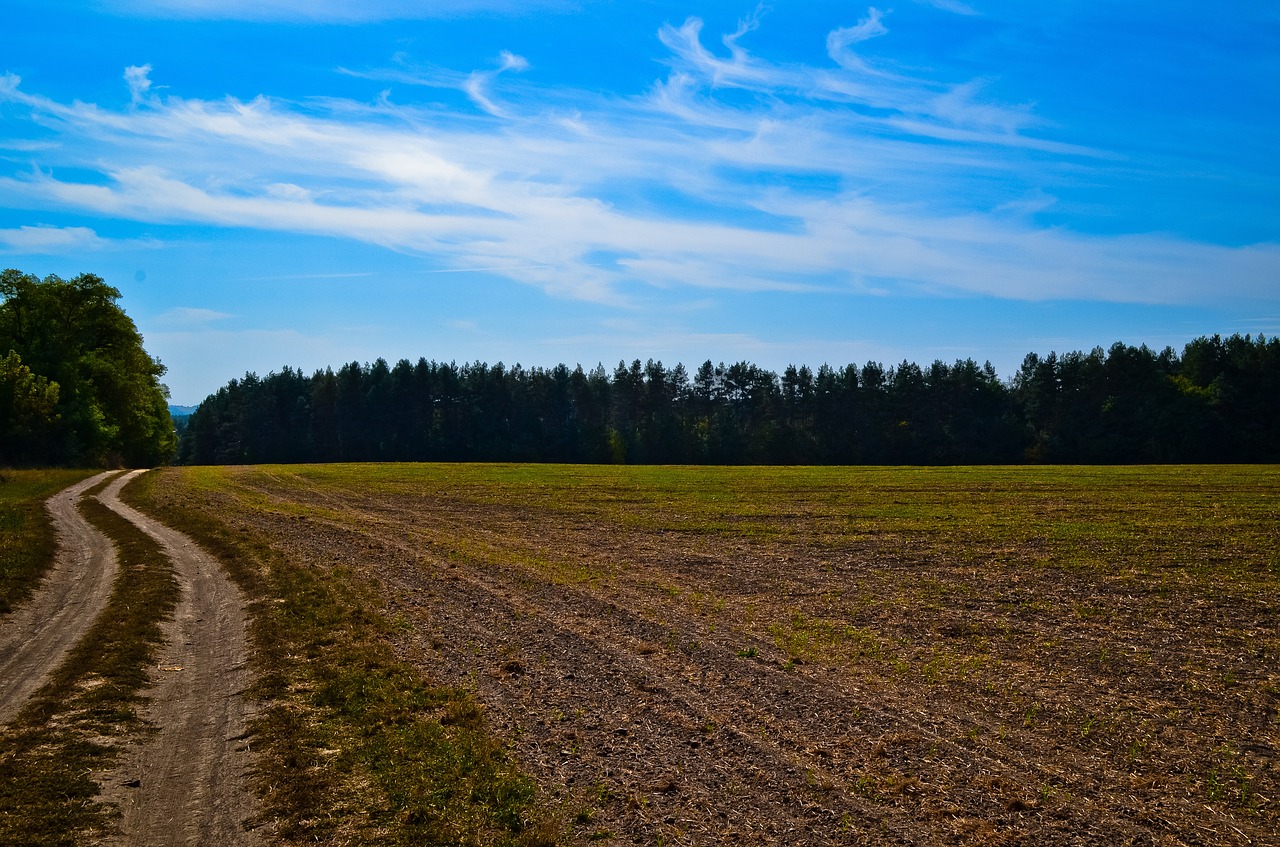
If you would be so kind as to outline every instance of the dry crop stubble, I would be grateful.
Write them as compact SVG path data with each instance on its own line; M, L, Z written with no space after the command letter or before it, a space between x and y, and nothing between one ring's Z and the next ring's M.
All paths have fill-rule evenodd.
M893 469L638 468L481 465L379 465L167 471L156 487L303 564L334 563L388 622L384 637L426 680L472 690L517 763L536 779L571 843L993 843L1032 838L1045 843L1261 843L1280 823L1274 799L1280 681L1276 605L1280 558L1275 538L1280 472L1273 468L1005 468Z

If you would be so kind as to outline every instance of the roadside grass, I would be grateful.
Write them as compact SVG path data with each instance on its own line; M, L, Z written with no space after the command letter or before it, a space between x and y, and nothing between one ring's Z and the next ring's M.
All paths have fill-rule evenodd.
M55 534L44 507L44 501L55 493L98 472L91 470L0 470L0 615L5 614L28 597L53 559L56 542Z
M0 844L72 845L108 831L117 810L94 799L99 790L91 776L111 766L125 737L148 729L137 713L149 682L148 673L163 637L159 624L174 607L181 593L169 562L153 539L88 495L78 505L84 516L117 544L120 568L107 608L48 681L0 733Z
M284 841L354 845L507 845L525 847L558 843L559 831L539 812L535 783L519 771L489 729L482 707L466 689L433 686L410 665L397 659L390 644L397 622L381 614L375 591L347 567L327 562L296 566L267 542L227 520L237 509L220 470L196 468L147 474L125 488L125 499L193 537L220 560L249 597L256 682L252 692L263 705L253 722L254 746L260 753L256 781L265 805L260 816Z

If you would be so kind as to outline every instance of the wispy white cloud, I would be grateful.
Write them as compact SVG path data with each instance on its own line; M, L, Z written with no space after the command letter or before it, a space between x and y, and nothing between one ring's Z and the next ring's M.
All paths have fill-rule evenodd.
M174 328L192 328L201 327L231 318L230 314L209 309L193 307L175 307L155 317L154 322L160 326Z
M309 280L322 280L368 278L375 276L374 272L345 272L292 274L246 277L242 281L286 281Z
M762 8L722 39L727 57L702 46L702 22L694 18L658 33L670 52L671 74L642 96L627 98L540 89L528 76L503 81L513 94L500 102L489 91L498 75L531 68L520 55L502 53L494 70L416 73L403 61L393 71L408 80L460 88L483 110L399 107L386 98L376 103L198 100L153 95L146 65L132 70L133 99L148 106L116 110L28 94L13 75L0 78L0 99L25 108L61 142L35 170L0 178L0 190L30 206L66 209L137 221L241 227L353 239L428 258L437 270L497 273L560 297L631 307L644 289L775 291L848 290L977 294L1026 300L1074 298L1157 303L1196 303L1224 296L1274 299L1280 246L1268 244L1233 249L1147 234L1102 237L1035 227L1031 206L1044 198L1036 185L975 212L967 194L973 174L1018 168L1008 150L1022 148L1084 168L1094 152L1031 132L1043 128L1030 108L988 100L983 80L957 82L906 78L849 58L853 45L888 34L881 13L873 7L855 26L833 30L828 44L841 59L838 67L780 65L754 57L744 44L764 19ZM62 177L62 168L96 170L96 179ZM760 97L721 96L729 88Z
M975 16L981 14L978 10L969 4L955 0L915 0L918 2L946 11L965 16Z
M832 60L843 67L858 70L865 70L866 66L850 49L852 45L860 43L876 37L888 34L888 30L882 22L883 13L873 7L869 7L867 16L852 27L837 28L829 33L827 39L827 51Z
M393 83L449 89L465 90L465 86L475 72L466 73L451 69L415 63L411 57L401 51L392 56L392 64L388 67L381 67L370 69L358 69L341 66L336 69L338 73L358 78Z
M468 273L511 273L516 271L539 270L555 270L551 266L541 265L535 265L520 267L515 267L507 266L451 268L439 268L426 270L422 273L435 274Z
M736 58L746 58L746 51L738 45L738 41L748 34L758 29L765 14L770 10L761 1L749 16L740 20L737 31L722 36L722 42Z
M703 19L691 16L679 27L664 25L659 31L659 39L672 53L672 64L678 72L685 72L694 78L705 79L713 85L736 85L761 89L786 89L803 90L812 86L810 71L804 67L784 67L760 60L751 55L738 41L755 27L740 26L739 30L723 39L730 52L730 58L717 57L702 44Z
M510 111L494 102L488 94L489 84L499 75L509 71L522 72L530 68L527 60L508 51L501 51L498 69L491 71L477 71L472 73L461 86L474 103L487 113L496 117L510 117Z
M889 34L882 11L870 6L865 17L852 26L835 28L827 34L827 52L837 68L774 64L754 57L738 41L754 27L743 27L725 39L731 53L728 58L716 56L701 43L703 21L691 17L680 27L665 26L658 35L672 53L673 74L667 82L655 87L655 102L667 108L687 108L705 86L746 88L771 101L783 97L812 108L829 110L843 106L862 106L885 113L875 117L863 110L859 114L864 124L892 129L906 135L1048 150L1052 142L1027 134L1041 124L1029 106L1004 104L983 97L985 80L955 82L907 76L862 57L853 46ZM1076 154L1087 152L1076 146Z
M0 230L0 243L6 251L39 254L60 252L69 249L100 249L107 243L91 229L82 227L24 226L16 229Z
M0 251L19 254L52 255L78 251L91 252L126 247L137 247L154 248L159 246L158 242L147 240L117 241L100 237L93 229L85 227L23 226L15 229L0 229Z
M0 150L28 153L35 153L57 149L58 143L51 141L40 141L25 139L10 139L0 139Z
M271 183L266 186L265 191L268 196L288 201L305 202L310 201L313 197L312 192L304 187L291 183Z
M152 70L152 66L149 64L141 66L127 66L124 72L124 78L130 91L132 104L136 107L147 100L151 86L149 75Z

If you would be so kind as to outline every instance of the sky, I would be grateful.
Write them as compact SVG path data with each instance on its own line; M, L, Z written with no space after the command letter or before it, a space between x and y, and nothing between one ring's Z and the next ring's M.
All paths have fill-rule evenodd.
M2 0L8 38L0 58L0 265L43 276L96 273L118 289L178 404L194 405L234 377L399 358L548 367L655 359L669 365L747 361L767 367L976 360L1011 378L1026 354L1105 348L1117 341L1178 349L1199 335L1280 332L1280 3L1247 0L1218 7L1178 0L895 0L878 5L820 0L146 0Z

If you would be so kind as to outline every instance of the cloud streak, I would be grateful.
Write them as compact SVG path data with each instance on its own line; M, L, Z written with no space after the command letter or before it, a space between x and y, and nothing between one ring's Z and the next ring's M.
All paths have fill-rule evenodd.
M752 28L742 28L724 41L730 49L730 58L716 56L701 43L702 20L690 17L679 29L667 24L658 35L672 53L673 75L666 86L659 86L665 103L686 98L704 88L732 87L746 89L771 100L782 98L830 113L844 110L847 116L857 115L868 128L893 131L910 137L971 141L984 144L1045 150L1070 155L1106 155L1083 147L1058 143L1027 134L1042 125L1029 106L1004 104L982 98L984 85L980 79L956 82L906 76L860 56L854 46L889 34L882 11L869 6L865 17L852 26L835 28L827 34L826 49L836 68L801 65L779 65L755 58L737 42Z
M887 34L888 30L882 22L883 13L871 6L868 10L868 15L855 26L838 28L829 33L827 39L827 51L832 60L842 67L865 71L866 66L851 52L850 46Z
M526 71L529 67L528 60L504 50L499 56L499 66L496 70L487 72L473 72L466 80L461 87L477 106L485 112L495 117L505 118L512 116L509 111L492 100L488 92L489 86L500 74L511 71L520 72Z
M100 237L93 229L86 227L22 226L14 229L0 229L0 251L16 254L55 255L69 251L80 252L95 252L120 248L156 248L160 246L158 242L146 240L117 241Z
M190 307L176 307L157 316L154 320L158 326L178 329L199 328L234 317L230 314L204 308Z
M137 106L147 100L151 85L149 75L152 70L151 64L140 66L127 66L124 72L124 78L130 91L132 105Z
M825 45L835 66L778 65L751 55L744 42L762 24L762 9L721 39L727 56L702 45L703 22L694 17L658 32L672 72L647 92L629 98L542 89L529 79L530 61L506 51L493 69L415 76L402 68L400 81L460 88L481 112L339 101L299 104L263 96L250 101L185 99L154 94L149 64L125 70L131 105L120 110L28 94L13 74L0 78L0 99L23 109L58 138L58 147L33 152L38 167L0 178L0 191L28 205L159 224L203 224L353 239L422 257L435 271L495 273L561 297L629 308L646 289L771 291L872 290L1033 300L1073 298L1146 303L1197 303L1225 296L1274 300L1280 246L1268 244L1229 248L1143 233L1104 237L1038 227L1009 208L1044 206L1038 187L975 211L967 198L975 174L1016 172L1020 149L1079 170L1101 157L1099 152L1031 133L1043 126L1030 108L987 100L983 83L908 78L877 67L856 53L855 46L891 33L874 6L852 26L832 28ZM0 232L0 243L31 246L97 238L91 231L25 228ZM491 88L510 71L511 96L498 101ZM93 170L95 178L63 177L63 169Z
M946 11L965 16L975 16L981 13L972 6L959 0L917 0L917 1L941 10Z

